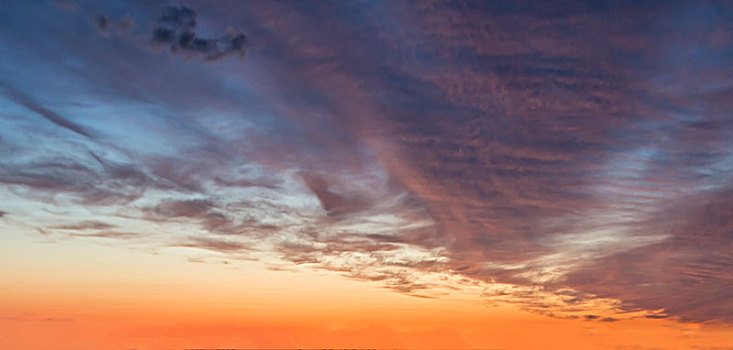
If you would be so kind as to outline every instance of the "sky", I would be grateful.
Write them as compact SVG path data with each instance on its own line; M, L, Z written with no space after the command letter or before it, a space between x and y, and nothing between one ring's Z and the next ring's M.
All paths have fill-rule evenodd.
M666 349L733 349L733 6L730 2L678 1L155 1L4 1L0 18L0 347L9 349L339 348Z

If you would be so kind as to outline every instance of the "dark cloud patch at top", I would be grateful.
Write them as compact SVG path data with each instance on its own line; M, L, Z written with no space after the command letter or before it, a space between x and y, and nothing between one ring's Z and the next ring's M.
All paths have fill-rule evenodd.
M247 42L247 36L232 29L222 36L215 38L204 38L194 32L197 22L197 13L188 7L180 6L168 6L160 17L152 32L152 41L155 45L167 47L174 53L181 53L188 56L201 56L208 61L214 61L230 55L237 55L242 59L245 55L245 49Z
M119 19L114 19L107 15L101 14L95 16L92 20L93 26L100 34L104 36L108 36L114 32L118 33L123 33L127 31L132 29L136 24L135 20L131 15L127 15Z

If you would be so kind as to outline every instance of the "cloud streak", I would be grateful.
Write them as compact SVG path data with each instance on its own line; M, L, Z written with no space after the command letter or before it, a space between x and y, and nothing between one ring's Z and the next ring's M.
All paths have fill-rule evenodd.
M90 133L79 125L72 122L60 115L38 104L25 94L13 88L5 83L0 83L0 88L1 86L8 97L9 97L17 103L27 108L35 113L60 127L68 130L85 137L91 137Z

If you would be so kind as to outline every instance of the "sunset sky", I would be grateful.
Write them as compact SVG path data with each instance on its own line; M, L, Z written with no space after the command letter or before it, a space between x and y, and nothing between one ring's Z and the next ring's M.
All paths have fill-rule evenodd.
M0 9L0 349L128 350L210 348L551 349L674 349L733 350L733 2L673 1L184 1L6 0Z

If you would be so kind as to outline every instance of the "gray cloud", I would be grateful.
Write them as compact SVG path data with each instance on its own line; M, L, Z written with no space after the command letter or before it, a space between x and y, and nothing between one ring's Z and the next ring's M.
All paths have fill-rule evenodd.
M369 204L366 198L361 198L357 196L352 196L339 194L330 188L332 186L325 178L312 174L304 174L303 179L308 187L318 199L328 215L335 218L350 214L354 214L367 209Z
M111 224L99 221L89 220L91 221L84 221L73 224L54 226L48 228L60 230L80 231L87 230L102 230L106 229L115 228L116 226Z
M135 20L131 15L127 15L119 19L114 19L109 16L105 15L96 15L92 20L92 24L99 33L104 36L108 36L114 33L121 34L133 29L137 25Z
M23 168L8 164L0 166L0 182L9 185L23 186L37 190L35 194L42 198L51 195L62 193L74 196L79 203L99 205L107 205L128 202L140 197L148 187L154 185L154 181L143 173L133 167L128 168L115 166L100 169L89 163L85 164L72 159L55 159L24 164Z
M220 37L214 38L201 37L194 31L197 24L197 12L185 6L168 6L159 18L157 23L153 29L152 42L156 45L166 47L173 53L181 53L187 56L196 56L201 55L206 61L214 61L230 55L237 55L244 58L247 39L245 34L232 30Z
M196 248L211 250L219 252L236 252L245 250L249 247L242 243L217 239L204 238L200 237L190 237L187 242L176 245L175 246L183 247Z
M90 233L82 233L70 234L69 237L88 238L98 238L119 239L130 239L139 238L141 234L134 232L129 232L107 231L100 231L102 232Z

